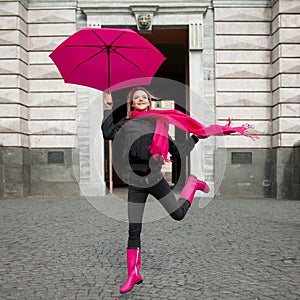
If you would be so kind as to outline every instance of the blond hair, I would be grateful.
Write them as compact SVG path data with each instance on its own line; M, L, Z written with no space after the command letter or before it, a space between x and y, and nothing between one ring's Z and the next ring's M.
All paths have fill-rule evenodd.
M130 118L133 110L132 106L133 96L135 92L140 90L145 92L147 95L148 99L150 106L149 104L148 110L151 110L152 108L152 99L156 99L156 97L151 94L148 90L142 87L136 87L129 91L127 98L127 118Z

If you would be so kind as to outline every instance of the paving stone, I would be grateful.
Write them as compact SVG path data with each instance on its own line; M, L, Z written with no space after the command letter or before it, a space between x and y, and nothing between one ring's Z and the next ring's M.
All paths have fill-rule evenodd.
M300 230L299 223L300 201L266 199L214 199L204 209L193 205L183 222L177 222L168 217L143 225L142 240L142 265L141 272L144 278L144 282L125 295L119 295L119 288L126 279L126 254L127 224L104 215L91 206L87 200L82 198L48 199L23 198L23 199L0 200L0 299L136 299L140 300L163 299L218 299L244 300L265 299L299 299L300 260L299 255Z

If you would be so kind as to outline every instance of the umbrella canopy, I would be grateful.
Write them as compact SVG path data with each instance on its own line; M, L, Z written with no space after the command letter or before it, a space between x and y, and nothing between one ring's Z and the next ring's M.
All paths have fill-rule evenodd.
M49 56L54 62L58 68L65 82L91 87L109 93L116 90L135 85L148 85L158 69L166 58L162 55L160 51L156 48L146 39L134 31L129 29L97 28L85 28L80 30L68 38L57 47Z

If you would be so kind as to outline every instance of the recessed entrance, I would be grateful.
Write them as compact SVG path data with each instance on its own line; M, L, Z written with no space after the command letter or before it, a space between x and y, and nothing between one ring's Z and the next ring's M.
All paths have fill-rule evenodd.
M157 47L165 56L167 59L159 69L155 76L157 78L165 78L178 83L179 88L177 89L171 88L167 86L162 86L160 80L153 80L152 84L147 87L155 96L163 99L174 100L174 108L184 112L188 109L188 89L185 88L189 81L188 58L188 27L184 26L178 28L163 27L153 28L152 33L144 35L144 37ZM180 186L184 183L188 169L188 160L183 162L177 161L172 162L172 175L171 182L174 184L178 183ZM118 112L113 114L116 121L126 115L126 109L125 100L130 89L131 88L114 92L112 95L116 106L119 106ZM108 143L105 144L105 180L108 188L109 186L109 158L108 160L109 151ZM120 187L125 185L115 172L113 172L113 187ZM186 140L186 133L177 129L175 131L175 137L178 142ZM163 84L168 84L166 80Z

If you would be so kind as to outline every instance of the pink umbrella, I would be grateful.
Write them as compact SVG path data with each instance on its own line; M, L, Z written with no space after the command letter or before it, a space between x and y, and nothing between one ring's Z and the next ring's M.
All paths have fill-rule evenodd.
M148 85L158 69L166 58L148 41L143 37L134 31L129 29L95 28L84 28L74 34L68 38L62 43L50 54L50 58L54 61L66 83L72 83L90 87L109 93L116 90L135 85Z

